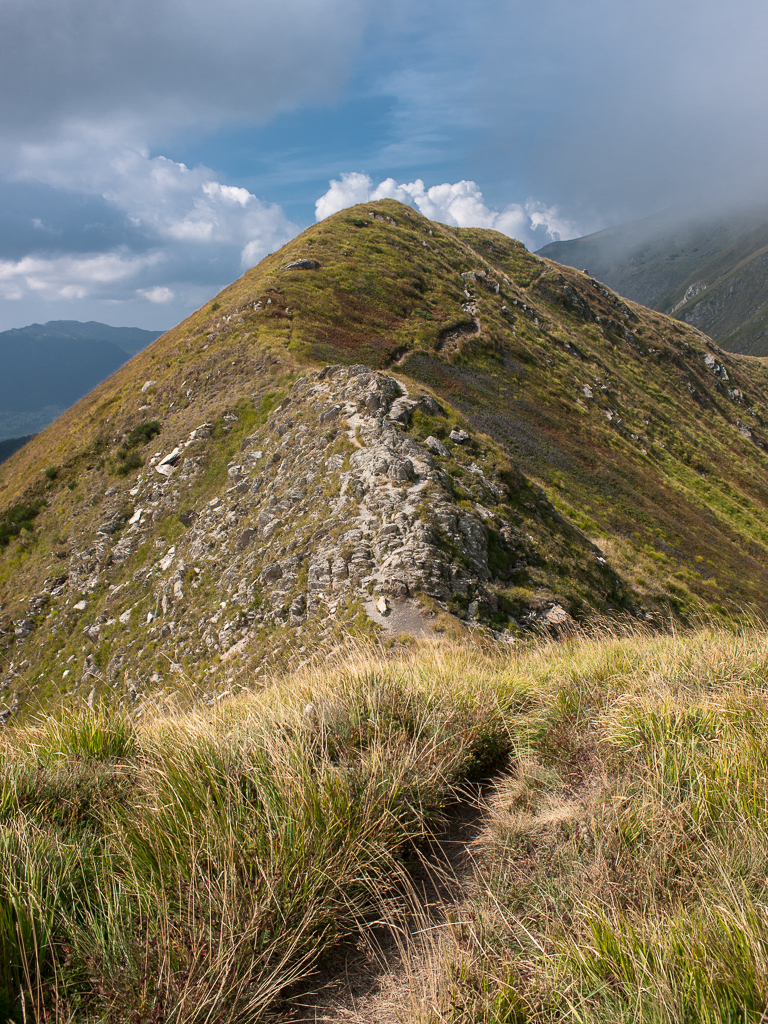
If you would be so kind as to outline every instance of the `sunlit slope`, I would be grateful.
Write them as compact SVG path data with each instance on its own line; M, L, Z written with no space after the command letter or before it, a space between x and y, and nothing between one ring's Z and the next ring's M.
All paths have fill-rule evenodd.
M344 472L366 441L350 420L324 427L326 411L294 382L328 364L364 364L397 379L420 405L394 425L397 438L422 452L430 435L444 446L431 469L453 514L505 525L525 557L511 556L487 525L488 586L495 586L499 605L487 622L516 629L557 602L577 621L596 615L683 616L768 605L768 526L766 369L762 361L725 354L694 328L626 301L578 271L544 260L495 231L450 229L388 199L344 211L306 230L128 363L0 468L0 518L7 542L0 552L0 609L9 659L29 662L22 678L44 680L64 648L83 660L83 629L101 637L88 655L100 672L116 657L149 660L145 675L162 680L164 663L217 666L224 641L183 649L188 622L202 623L241 583L246 594L275 558L289 559L298 548L291 512L281 512L279 536L259 538L271 497L285 504L299 479L308 516L325 503L329 535L342 558L356 557L343 539ZM191 524L219 499L233 517L214 531L221 553L196 560ZM289 649L274 620L256 629L246 615L235 635L256 660ZM248 470L249 496L239 499L244 449L265 452L262 468ZM431 522L430 490L424 489L409 528ZM306 612L297 649L328 623ZM301 435L304 455L286 451L287 430ZM461 559L465 553L437 537L443 557ZM179 450L177 468L158 474L159 461ZM321 459L321 475L302 474L300 462ZM245 528L254 530L253 548L235 551ZM184 568L161 569L172 547ZM174 571L183 596L173 611L171 601ZM304 540L298 545L310 560L320 540ZM360 607L334 607L334 614L358 616ZM458 427L470 435L465 442L448 437ZM300 588L305 570L299 560L293 576ZM120 538L141 528L133 548Z

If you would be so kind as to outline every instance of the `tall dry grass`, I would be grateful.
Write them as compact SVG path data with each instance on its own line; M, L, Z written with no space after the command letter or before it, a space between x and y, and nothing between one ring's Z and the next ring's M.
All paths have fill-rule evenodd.
M327 947L385 901L404 849L419 843L437 822L456 784L504 756L515 720L530 714L536 699L511 677L499 681L485 667L436 648L423 657L401 662L375 661L361 652L335 666L311 669L264 692L246 695L221 707L145 717L140 724L102 712L44 721L5 734L0 851L0 984L9 1013L29 1012L62 1020L256 1020L279 1002L281 993L310 972Z
M545 642L515 652L489 645L425 644L395 656L372 645L360 648L213 707L159 710L138 722L92 711L4 732L0 784L0 1012L7 1019L74 1021L256 1021L280 1018L339 939L366 930L366 922L389 920L402 945L401 1019L460 1022L587 1021L741 1022L768 1019L768 731L768 634L753 622L739 631L703 627L686 635L604 634ZM419 919L419 895L406 880L466 780L490 774L482 800L482 825L472 845L474 880L438 914Z

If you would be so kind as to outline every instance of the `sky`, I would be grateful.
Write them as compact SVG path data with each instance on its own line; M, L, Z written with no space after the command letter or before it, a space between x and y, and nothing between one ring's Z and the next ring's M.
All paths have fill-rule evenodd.
M768 160L768 5L759 0L492 0L386 0L130 0L3 0L0 4L0 330L56 319L92 320L159 330L172 326L306 226L353 203L390 195L445 223L496 228L533 248L689 203L743 203L765 195Z

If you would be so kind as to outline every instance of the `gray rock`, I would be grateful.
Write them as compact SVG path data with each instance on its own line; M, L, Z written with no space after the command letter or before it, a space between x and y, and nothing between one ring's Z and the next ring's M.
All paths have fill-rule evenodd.
M412 414L418 403L406 397L402 397L395 400L392 404L387 417L392 421L407 425L410 421Z
M267 585L273 583L282 578L283 572L281 565L278 563L274 563L264 568L258 579L262 585Z
M418 400L418 406L428 414L434 416L444 415L443 410L435 399L431 396L424 394Z
M112 657L107 666L106 672L107 680L111 683L115 681L121 670L124 662L124 658L122 654L117 654Z
M411 482L415 479L415 474L413 464L409 458L393 460L389 467L388 476L395 484L407 484Z
M467 432L460 428L454 428L450 433L450 439L456 443L462 444L469 440L470 436Z
M248 528L241 533L238 539L236 547L237 552L239 553L247 549L256 535L256 531L252 528Z
M300 592L291 603L289 609L290 623L295 626L301 624L304 620L304 614L306 606L306 599L304 594Z
M284 270L290 270L294 269L305 270L318 270L320 265L317 261L310 259L300 259L289 264L282 268Z
M342 405L335 405L326 409L320 416L319 421L320 425L325 425L337 419L342 409Z
M447 458L451 455L448 450L440 440L435 437L430 435L424 442L427 447L433 452L443 458Z

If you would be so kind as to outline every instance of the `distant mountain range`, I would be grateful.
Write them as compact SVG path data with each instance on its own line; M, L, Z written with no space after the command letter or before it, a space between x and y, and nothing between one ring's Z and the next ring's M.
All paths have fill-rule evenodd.
M761 209L725 214L705 214L690 209L666 211L641 221L616 226L594 234L564 242L553 242L539 250L539 255L585 270L624 296L690 324L708 334L724 349L751 355L768 355L768 209Z
M76 401L158 337L163 332L111 326L95 322L53 321L0 332L0 442L39 432Z

